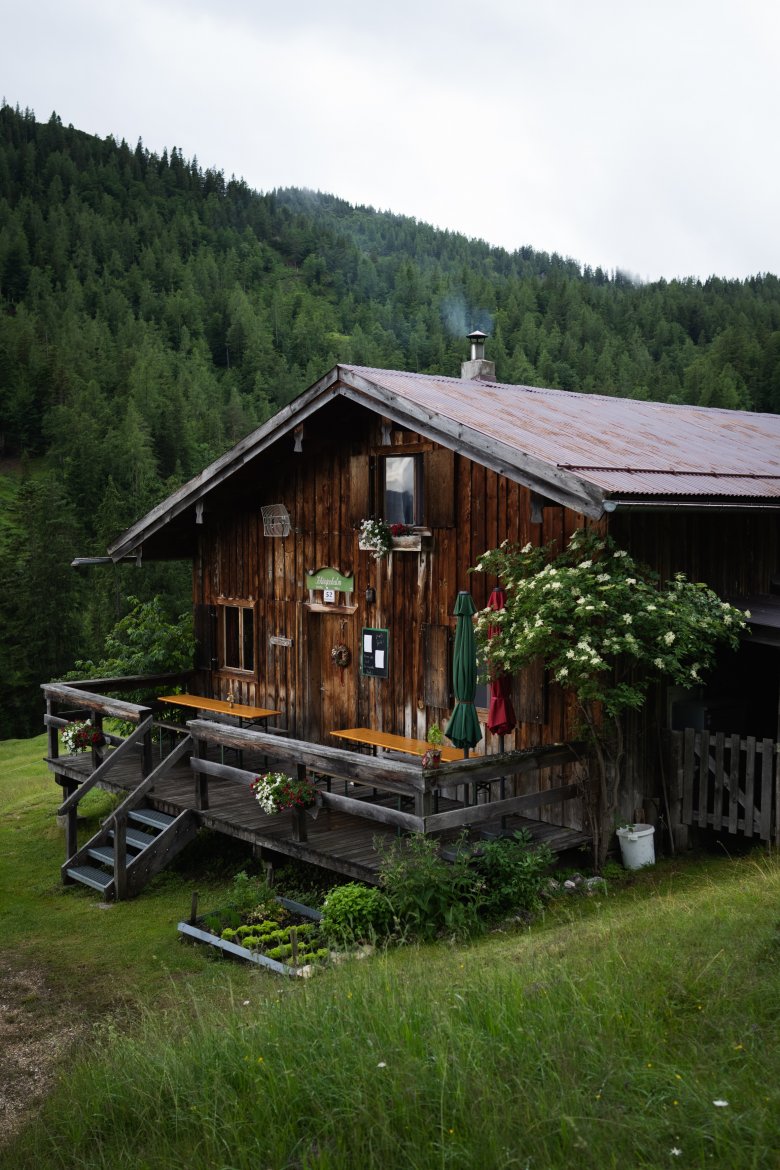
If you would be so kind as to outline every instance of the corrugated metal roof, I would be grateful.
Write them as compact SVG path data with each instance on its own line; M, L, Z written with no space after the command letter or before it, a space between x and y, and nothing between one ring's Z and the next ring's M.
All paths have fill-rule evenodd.
M611 495L646 497L780 499L780 416L618 398L557 390L341 365L339 371L383 388L418 411L446 418L484 438L494 440L572 474Z

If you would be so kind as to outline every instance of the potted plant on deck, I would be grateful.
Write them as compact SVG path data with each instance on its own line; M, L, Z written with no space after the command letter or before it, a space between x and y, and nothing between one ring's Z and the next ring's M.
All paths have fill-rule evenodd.
M423 768L438 768L441 760L441 756L444 740L444 736L438 723L432 723L425 738L430 746L422 757L422 764Z

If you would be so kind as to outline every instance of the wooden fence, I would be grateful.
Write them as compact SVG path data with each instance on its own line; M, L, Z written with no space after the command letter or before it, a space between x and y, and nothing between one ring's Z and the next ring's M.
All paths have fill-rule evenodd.
M780 845L780 745L772 740L719 732L713 733L688 729L670 733L672 776L676 781L675 790L676 819L680 825L715 829Z

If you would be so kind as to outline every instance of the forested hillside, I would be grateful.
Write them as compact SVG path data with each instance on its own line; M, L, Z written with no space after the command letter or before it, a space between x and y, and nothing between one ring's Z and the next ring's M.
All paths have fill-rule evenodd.
M127 595L163 595L172 611L187 605L188 573L182 566L90 570L85 577L67 567L73 555L104 554L107 543L133 520L339 361L456 374L466 353L464 333L478 326L490 334L489 352L501 380L584 391L771 411L780 410L780 281L766 273L741 282L716 279L643 285L528 248L511 253L400 217L297 189L261 194L172 150L159 157L142 146L103 140L5 105L0 110L0 634L0 739L40 729L37 684L68 669L76 658L97 654Z

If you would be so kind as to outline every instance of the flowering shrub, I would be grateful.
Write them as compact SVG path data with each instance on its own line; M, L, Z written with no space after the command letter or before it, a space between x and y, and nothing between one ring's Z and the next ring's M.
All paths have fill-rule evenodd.
M393 546L393 534L390 526L381 519L366 519L361 522L359 540L361 546L371 550L375 559L380 560L391 551Z
M396 522L389 525L391 536L395 538L400 536L409 535L412 531L412 527L404 523Z
M62 729L61 736L63 745L70 755L75 753L104 745L105 738L102 732L89 722L72 722Z
M317 790L314 784L307 778L299 779L280 772L269 772L259 776L252 782L251 787L258 802L266 813L272 814L289 809L310 807L315 802Z
M661 677L683 686L702 683L702 673L712 665L718 643L736 646L747 615L720 599L706 585L690 582L681 573L663 587L652 570L638 563L611 540L579 530L564 551L554 555L552 546L515 548L506 544L483 555L475 569L497 575L507 593L506 607L503 611L483 610L477 618L475 637L494 671L512 673L541 656L555 680L573 692L587 733L593 745L599 777L590 810L597 864L603 864L618 797L623 755L622 713L642 707L651 683Z

